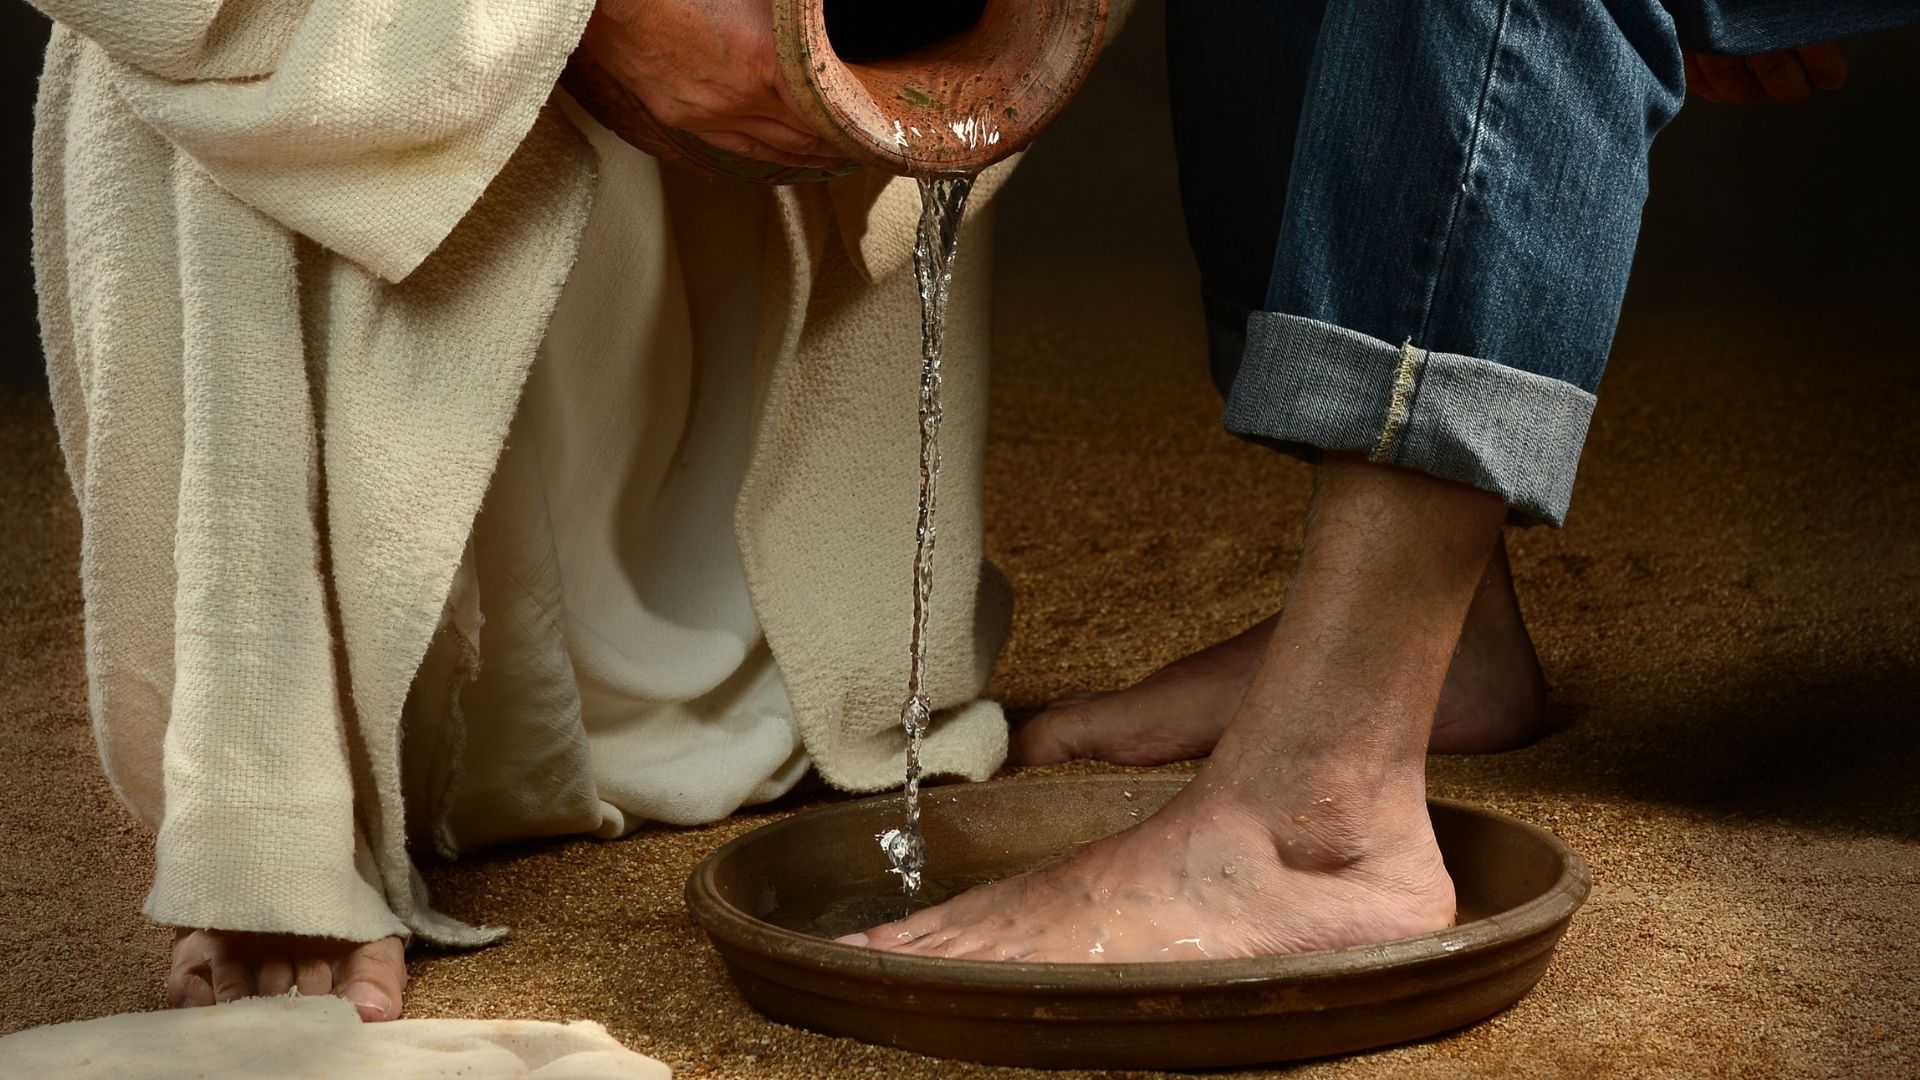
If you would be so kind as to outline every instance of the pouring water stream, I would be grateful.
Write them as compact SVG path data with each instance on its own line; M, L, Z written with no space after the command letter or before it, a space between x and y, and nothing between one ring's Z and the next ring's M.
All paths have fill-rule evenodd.
M920 826L921 753L932 714L925 688L926 646L936 536L937 483L940 468L941 376L945 321L961 220L974 178L971 173L918 178L922 204L914 253L915 276L922 307L922 347L919 409L920 439L920 487L913 572L913 612L907 694L900 722L908 735L903 824L877 837L908 897L919 896L928 852Z

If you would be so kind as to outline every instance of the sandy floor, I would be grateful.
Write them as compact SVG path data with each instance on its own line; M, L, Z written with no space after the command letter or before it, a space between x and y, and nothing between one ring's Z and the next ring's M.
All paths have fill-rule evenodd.
M1732 302L1732 290L1637 285L1609 374L1569 529L1515 536L1514 563L1554 687L1557 734L1523 753L1433 762L1434 793L1489 804L1551 828L1588 857L1597 883L1544 982L1513 1010L1450 1038L1302 1068L1311 1076L1915 1075L1920 1065L1920 745L1911 711L1920 686L1913 611L1920 594L1912 452L1920 437L1912 375L1920 356L1898 317L1917 284L1911 272L1869 288ZM1079 688L1119 685L1270 612L1295 558L1307 470L1220 434L1163 167L1122 165L1110 201L1131 228L1102 235L1083 211L1056 213L1073 188L1063 160L1110 130L1086 121L1035 157L1003 220L1000 344L988 491L992 551L1020 589L1020 614L994 690L1018 708ZM165 936L139 919L150 841L129 823L102 783L87 730L76 565L77 527L43 398L34 390L0 391L0 1031L157 1005ZM515 927L510 943L476 954L419 956L410 1014L595 1019L688 1077L972 1077L1004 1074L797 1032L763 1021L741 1004L680 901L681 882L700 856L784 808L697 830L650 829L623 843L558 843L432 870L434 891L450 912Z

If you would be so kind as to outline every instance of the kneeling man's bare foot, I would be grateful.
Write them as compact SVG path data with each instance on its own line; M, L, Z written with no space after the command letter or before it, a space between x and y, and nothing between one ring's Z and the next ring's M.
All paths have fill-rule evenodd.
M407 978L402 940L395 936L368 943L302 936L183 929L177 932L166 988L168 1004L174 1007L213 1005L251 996L276 996L297 988L302 995L335 995L352 1002L363 1021L386 1021L399 1017Z
M1043 765L1078 759L1096 759L1124 765L1149 766L1207 756L1239 707L1280 618L1276 614L1232 637L1174 662L1125 690L1070 695L1053 703L1014 732L1010 764ZM1540 737L1548 686L1522 615L1503 542L1490 561L1474 597L1435 712L1428 747L1434 753L1490 753L1520 748Z
M1057 865L966 893L953 901L845 940L886 950L943 957L1039 962L1131 962L1251 957L1380 942L1444 928L1454 922L1454 893L1417 788L1389 804L1376 801L1374 790L1335 784L1301 789L1278 800L1248 806L1243 786L1201 775L1166 808L1139 826L1082 850Z

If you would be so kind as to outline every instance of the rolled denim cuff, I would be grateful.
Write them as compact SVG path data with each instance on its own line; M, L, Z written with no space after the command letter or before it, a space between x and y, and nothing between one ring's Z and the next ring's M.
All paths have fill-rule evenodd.
M1519 521L1563 524L1596 397L1573 384L1474 357L1425 351L1410 343L1399 346L1317 320L1271 312L1254 312L1247 322L1245 352L1227 400L1223 422L1230 433L1315 457L1318 451L1349 451L1499 494Z

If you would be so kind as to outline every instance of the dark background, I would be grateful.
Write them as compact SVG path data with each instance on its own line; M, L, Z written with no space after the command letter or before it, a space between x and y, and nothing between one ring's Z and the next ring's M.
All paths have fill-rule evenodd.
M33 300L30 261L30 204L29 191L31 116L34 89L47 32L46 20L19 0L0 0L0 380L11 382L42 378Z
M1852 43L1853 79L1845 90L1792 109L1764 105L1745 109L1696 102L1683 112L1657 145L1634 295L1657 291L1662 300L1710 303L1730 288L1777 294L1780 300L1837 290L1910 297L1920 282L1910 251L1920 239L1920 206L1906 170L1920 97L1920 32L1904 31ZM1104 247L1123 262L1174 257L1179 246L1157 242L1179 227L1159 76L1159 4L1145 1L1084 97L1029 160L1009 194L1002 227L1040 225L1096 255ZM32 96L46 34L46 20L19 0L0 0L0 380L28 383L42 378L31 290L28 178ZM1098 172L1118 182L1088 186L1083 179ZM1130 227L1112 229L1116 216Z

